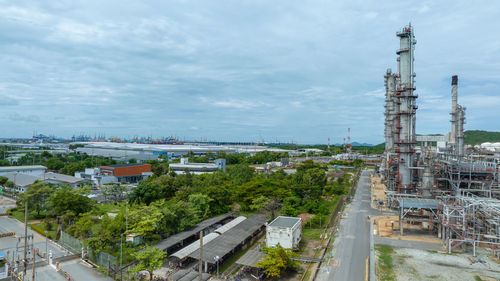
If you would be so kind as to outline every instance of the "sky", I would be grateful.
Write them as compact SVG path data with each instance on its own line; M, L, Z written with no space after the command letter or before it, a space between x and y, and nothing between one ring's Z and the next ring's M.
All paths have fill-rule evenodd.
M34 132L65 137L81 134L127 137L140 136L175 136L181 139L231 141L274 141L308 143L342 143L350 127L353 142L383 143L384 103L384 75L388 67L397 70L396 53L400 43L395 33L410 22L414 27L417 43L415 51L416 92L419 96L416 127L419 134L444 133L449 132L451 75L459 75L458 102L467 108L465 129L499 131L500 79L500 1L305 1L301 0L175 1L95 1L91 0L35 1L0 1L0 137L30 137Z

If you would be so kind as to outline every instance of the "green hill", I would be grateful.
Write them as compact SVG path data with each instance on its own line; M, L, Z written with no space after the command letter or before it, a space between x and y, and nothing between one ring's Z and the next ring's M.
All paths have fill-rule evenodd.
M486 142L500 142L500 132L493 132L478 130L469 130L464 132L465 134L465 140L466 144L474 145L479 144Z

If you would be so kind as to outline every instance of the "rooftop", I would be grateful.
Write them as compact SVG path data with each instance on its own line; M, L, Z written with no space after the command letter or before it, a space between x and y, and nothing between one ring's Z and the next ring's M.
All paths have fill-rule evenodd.
M189 230L185 231L172 235L161 241L153 246L162 250L166 250L175 245L182 242L187 239L195 235L199 234L199 232L213 225L217 224L226 219L232 217L233 213L228 213L223 215L211 218L203 221L199 223Z
M118 168L127 167L141 166L146 165L151 165L149 164L136 163L132 163L130 164L121 164L111 165L101 166L101 168L104 167Z
M83 181L84 181L84 179L62 174L55 173L51 172L47 173L46 173L39 176L40 179L45 180L53 180L68 183L77 183Z
M214 260L213 258L217 256L223 258L230 253L236 248L241 245L262 228L267 220L266 216L258 214L255 214L233 227L205 245L203 249L203 261L213 264ZM188 256L195 259L200 259L200 250L198 249Z
M0 172L14 171L19 170L25 170L42 169L47 169L47 167L40 165L31 165L29 166L8 166L0 167Z
M270 226L283 227L290 228L294 226L298 221L299 223L301 219L296 217L293 217L279 216L269 224Z
M40 177L33 175L23 173L15 172L8 172L10 173L5 173L3 176L7 177L9 181L13 182L16 186L20 187L24 187L28 186L32 184L36 181L41 180Z

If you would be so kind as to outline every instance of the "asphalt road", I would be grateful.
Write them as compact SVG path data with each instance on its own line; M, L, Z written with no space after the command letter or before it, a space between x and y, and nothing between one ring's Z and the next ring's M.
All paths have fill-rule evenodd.
M24 236L24 224L13 218L9 218L8 216L0 216L0 232L14 232L17 234L14 236L4 237L0 238L0 250L8 255L10 261L12 258L12 253L16 254L14 255L17 259L22 259L24 255L24 239L20 238ZM28 236L33 235L35 241L28 240L28 244L31 249L32 241L35 247L41 251L39 252L45 252L46 246L47 245L48 250L52 251L54 259L55 258L63 256L70 254L56 244L49 240L48 239L47 243L45 237L35 232L28 228ZM18 248L16 252L16 247Z
M371 209L370 202L369 181L372 170L365 169L362 173L358 182L357 189L352 203L347 206L339 225L339 229L333 245L332 251L327 256L331 258L325 261L317 276L317 280L362 281L365 277L365 263L366 259L369 255L369 225L367 220L367 216L376 211Z
M13 218L6 216L0 216L0 233L11 232L17 233L15 236L4 237L0 238L0 251L6 254L9 264L14 257L17 260L22 260L24 256L24 239L20 239L24 236L24 224ZM77 281L98 280L112 280L95 270L90 266L79 259L74 260L61 263L61 267L69 273L73 279ZM34 247L45 253L46 246L53 254L53 259L71 254L52 241L37 233L28 228L28 236L33 235L34 241L29 240L28 243L30 250L33 241ZM36 280L41 280L60 281L67 280L52 267L48 265L37 267L35 271ZM4 196L0 196L0 211L11 208L12 202L9 200L2 200ZM37 262L43 260L37 256ZM32 254L30 254L28 259L32 259ZM31 269L28 272L31 279Z

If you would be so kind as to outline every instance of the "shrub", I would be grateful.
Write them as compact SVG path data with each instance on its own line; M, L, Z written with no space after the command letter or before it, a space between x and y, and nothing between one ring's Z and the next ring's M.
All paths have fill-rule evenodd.
M35 225L31 224L30 226L32 229L33 230L42 235L45 236L45 231L39 227ZM50 233L47 233L47 237L50 239L52 239L52 237Z

